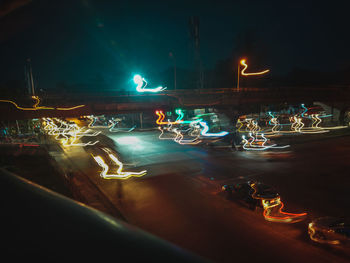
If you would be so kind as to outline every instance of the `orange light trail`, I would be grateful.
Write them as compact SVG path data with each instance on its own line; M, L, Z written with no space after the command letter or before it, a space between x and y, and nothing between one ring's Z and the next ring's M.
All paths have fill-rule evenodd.
M264 209L263 215L264 217L267 221L278 222L287 222L285 223L292 222L296 222L302 220L308 214L306 213L290 213L282 211L284 204L280 199L279 197L275 200L275 204L271 205L271 202L264 200L262 200L262 202ZM273 212L277 210L278 208L277 212ZM275 215L270 215L273 214Z
M86 105L80 105L72 107L67 108L63 108L59 107L58 108L43 106L38 106L40 103L40 98L37 96L32 96L32 97L35 101L35 102L32 108L27 108L18 106L14 101L8 100L0 100L0 102L10 103L20 110L30 111L41 110L71 110L83 107Z
M158 116L158 120L157 118L156 122L158 125L171 124L178 124L182 122L182 120L180 120L173 122L170 121L164 122L165 116L163 112L164 111L159 110L158 112L158 110L155 112Z
M246 60L244 59L243 58L240 62L240 64L244 66L244 67L241 72L241 75L246 76L258 75L262 75L267 73L271 70L268 69L260 72L250 73L245 73L245 71L248 67L247 63L246 65Z
M328 240L320 238L317 238L316 231L316 230L313 223L311 221L308 226L308 232L311 240L315 241L316 242L326 244L339 245L340 243L340 241L338 240Z
M278 222L287 223L296 222L302 220L308 214L306 213L293 213L283 212L282 210L284 206L284 204L280 199L280 197L277 197L269 199L265 199L260 197L256 195L257 191L256 184L255 183L251 184L252 189L253 187L254 192L252 195L253 198L262 200L261 201L264 209L263 215L266 221Z

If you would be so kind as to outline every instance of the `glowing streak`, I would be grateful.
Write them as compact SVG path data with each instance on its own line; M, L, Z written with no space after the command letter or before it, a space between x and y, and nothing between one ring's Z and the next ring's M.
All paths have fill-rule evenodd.
M271 202L270 200L262 200L262 202L264 209L263 215L264 217L267 221L278 222L287 222L285 223L292 222L296 222L301 220L308 214L306 213L290 213L282 211L284 206L284 203L279 199L281 198L277 198Z
M274 133L278 133L279 131L278 127L280 127L280 124L275 116L270 112L267 113L270 115L271 119L269 121L269 125L274 125L271 130L273 134Z
M300 132L302 131L300 130L304 127L304 123L302 122L302 118L298 118L297 117L298 127L297 131Z
M165 138L163 137L164 133L164 129L162 129L159 125L158 128L161 132L160 136L159 134L159 139L164 140L168 139L175 140L176 137L177 139L177 134L175 137L171 137ZM168 130L169 132L169 129Z
M243 58L240 62L240 64L244 66L244 67L241 72L241 75L245 76L258 75L262 75L267 73L271 70L265 70L260 72L252 73L245 73L246 68L247 70L248 65L246 64L246 60L244 59Z
M167 123L163 122L164 118L165 118L165 116L162 111L156 111L157 116L158 114L158 120L157 118L156 122L158 125L164 124L168 124Z
M174 140L176 142L183 145L187 144L191 144L192 145L197 144L201 142L201 140L198 140L199 134L196 138L188 140L182 138L184 138L184 137L180 131L176 129L175 128L175 132L177 135Z
M331 114L325 114L327 115L323 115L319 116L319 118L323 118L330 117L333 115Z
M249 137L252 138L252 139L249 144L250 147L255 147L251 145L253 144L251 143L254 143L255 139L256 138L252 136L252 133L249 133Z
M348 128L348 126L334 126L332 127L326 127L328 130L333 129L339 129Z
M298 132L300 123L299 122L297 115L294 116L289 119L294 121L293 122L291 126L291 130L295 130L293 131Z
M184 114L181 109L178 109L174 111L178 114L178 118L174 121L177 122L181 122L184 116Z
M40 100L38 96L32 96L33 99L37 101L33 106L33 108L37 108L37 107L40 102Z
M134 127L128 128L115 128L115 126L118 122L117 120L114 124L113 122L113 126L108 130L111 132L129 132L133 131L136 127L136 125L132 126Z
M146 174L147 172L148 171L144 170L140 172L123 172L123 163L119 161L117 157L111 153L108 153L109 158L117 165L120 167L117 170L116 174L108 174L109 168L109 167L105 162L101 156L93 156L94 159L102 169L101 173L100 174L101 177L107 179L127 179L131 177L140 177Z
M136 125L132 126L134 127L128 128L116 128L112 127L108 130L111 132L129 132L133 131L136 127Z
M85 105L79 105L75 106L66 108L60 108L62 107L56 108L56 110L60 110L64 111L73 110L78 108L85 107Z
M154 113L156 113L157 116L158 114L158 120L157 118L156 122L158 125L171 124L177 124L182 123L181 119L180 121L171 122L169 119L167 122L162 121L165 119L165 115L164 115L163 111L159 110L158 112L158 110Z
M60 123L60 124L59 128L52 120L48 118L49 119L45 119L48 124L43 128L47 131L49 135L54 135L56 140L60 140L63 145L64 146L68 147L73 146L89 146L97 144L100 141L96 141L94 142L90 141L87 143L75 143L77 140L84 136L96 136L101 133L100 131L92 134L88 133L92 130L87 130L83 132L75 123L73 124L69 124L65 122L55 118L56 121ZM60 136L64 137L62 138L64 139L59 139Z
M319 114L312 114L311 116L314 121L312 124L312 128L316 128L320 129L322 127L319 127L319 124L323 121L319 118Z
M268 139L265 137L263 133L256 133L256 137L254 139L255 143L259 145L260 147L264 147L264 146ZM260 135L262 139L258 139L258 135ZM254 144L252 147L256 147ZM251 134L250 135L251 137Z
M258 124L257 122L256 122L252 119L251 119L249 127L250 127L249 130L250 128L250 132L255 133L261 130L261 129Z
M80 131L80 129L76 130L71 130L67 133L72 136L72 138L69 144L68 143L69 140L67 139L62 141L63 145L67 147L76 146L81 146L83 147L88 146L92 146L98 143L100 141L96 141L94 142L90 141L86 143L75 143L76 141L82 137L87 135L83 133L83 134L78 136L78 134ZM91 135L89 136L93 136L95 135Z
M248 150L257 150L261 151L273 148L274 149L283 149L289 147L290 147L290 145L278 146L275 144L270 145L266 146L265 145L265 144L267 140L262 133L263 141L262 145L253 145L253 142L257 140L251 135L253 134L249 133L249 135L252 139L253 140L252 142L248 143L250 142L246 139L244 135L242 137L243 142L244 140L243 149ZM247 144L249 143L249 147L247 147Z
M264 150L274 147L272 146L276 146L276 144L271 145L267 146L259 147L253 148L255 147L249 147L245 146L249 143L248 141L245 137L243 134L242 138L243 142L244 140L243 149L248 150Z
M254 124L252 122L254 121L251 119L246 119L247 125L245 130L248 131L248 129L250 133L251 132L253 127L250 127Z
M199 123L203 128L201 132L202 137L203 136L214 137L221 137L227 135L228 133L227 131L223 131L218 133L208 133L209 128L206 122L200 121Z
M262 200L261 201L264 209L263 215L265 219L265 220L275 222L285 222L283 223L296 222L301 220L308 214L306 213L293 213L283 212L282 210L284 206L283 202L280 199L280 197L273 198L269 199L265 199L260 197L256 195L257 191L256 184L254 183L250 185L253 188L254 192L252 195L253 198Z
M69 108L58 108L43 106L38 107L38 106L40 103L40 98L37 96L32 96L32 97L35 101L35 102L32 108L26 108L18 106L14 101L8 100L0 100L0 102L4 102L13 104L17 109L22 110L28 111L41 110L70 110L86 106L84 105L80 105Z
M137 84L136 90L139 92L158 92L162 91L166 89L166 87L162 87L162 86L155 88L152 89L146 88L147 84L147 82L143 77L139 75L135 75L133 79L134 83Z
M88 125L89 128L107 128L109 129L115 125L115 123L113 121L109 120L110 124L106 126L100 125L96 125L96 126L94 125L97 119L97 117L91 116L87 116L87 118L91 120L89 124Z
M240 132L242 132L241 129L243 127L244 123L240 121L240 118L239 120L238 118L237 123L240 123L240 127L238 128L238 132L242 133Z
M311 240L315 241L316 242L326 244L339 245L341 242L338 240L330 240L319 238L317 237L316 230L313 223L309 223L308 228L308 232Z
M304 114L309 110L303 105L305 104L301 104L301 107L305 109L304 110L301 114L301 117L304 117Z
M28 111L33 110L31 111L35 110L50 109L55 109L53 108L44 107L36 108L26 108L18 106L15 102L8 100L0 100L0 102L7 102L12 104L18 109Z

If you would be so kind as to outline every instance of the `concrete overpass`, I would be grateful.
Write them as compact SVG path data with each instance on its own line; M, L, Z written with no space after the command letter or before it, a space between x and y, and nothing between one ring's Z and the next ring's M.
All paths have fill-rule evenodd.
M9 103L0 103L0 118L3 120L28 119L46 117L73 117L83 115L115 114L122 113L154 111L158 109L169 110L179 107L190 109L211 107L227 112L234 112L242 114L254 112L259 112L261 106L266 105L286 103L288 104L311 103L318 101L327 105L340 111L347 111L350 107L350 86L345 86L309 87L289 87L267 88L241 88L239 92L235 89L170 90L157 94L129 92L118 92L118 95L109 96L105 94L75 94L71 95L67 98L60 96L50 96L44 99L42 104L46 106L59 107L70 107L76 105L86 105L83 107L72 110L21 110Z

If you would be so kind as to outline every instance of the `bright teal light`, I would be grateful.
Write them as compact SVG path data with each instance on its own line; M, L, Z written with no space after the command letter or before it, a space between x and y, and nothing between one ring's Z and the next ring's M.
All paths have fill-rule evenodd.
M151 89L147 88L146 89L147 83L147 82L141 75L137 74L133 76L133 80L136 85L137 84L136 90L139 92L152 92L154 93L162 91L166 89L166 87L159 86L159 87Z
M143 79L141 75L137 74L135 75L134 75L133 79L134 83L140 85L140 83L142 87L143 83Z

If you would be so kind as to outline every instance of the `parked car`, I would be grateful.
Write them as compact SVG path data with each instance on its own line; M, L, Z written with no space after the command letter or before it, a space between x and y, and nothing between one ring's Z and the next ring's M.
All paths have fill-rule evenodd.
M350 246L350 219L331 217L321 217L316 219L309 223L308 228L308 232L311 240L320 243L334 245L339 245Z
M253 181L248 181L246 182L240 183L233 185L226 185L222 186L222 190L226 192L229 199L233 199L235 198L253 210L261 208L263 209L263 215L265 220L273 222L288 223L293 223L298 222L305 219L307 213L291 213L283 211L284 204L281 200L279 193L272 187L259 182Z
M262 200L272 200L278 198L280 196L274 188L268 185L263 184L255 181L248 181L240 183L233 185L226 185L222 186L222 190L226 192L229 199L237 198L243 202L247 206L254 211L256 208L263 208Z

